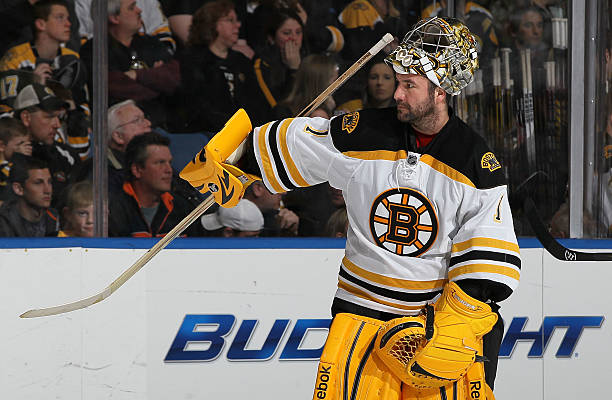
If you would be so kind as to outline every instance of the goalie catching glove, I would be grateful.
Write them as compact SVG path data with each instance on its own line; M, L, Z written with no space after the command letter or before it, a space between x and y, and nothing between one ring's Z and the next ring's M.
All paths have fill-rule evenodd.
M465 375L475 361L483 361L482 352L482 336L491 330L497 321L497 316L488 305L472 298L466 294L454 282L448 282L435 307L427 306L424 314L414 317L407 317L394 319L383 325L378 333L375 345L376 354L403 382L418 389L436 388L447 385L460 379Z
M180 177L186 180L195 188L202 193L210 191L219 205L226 208L234 207L243 196L246 187L255 180L260 178L246 173L230 163L236 162L241 156L244 151L246 141L252 127L249 117L243 109L239 109L228 121L225 125L194 158L190 163L186 165L180 173Z

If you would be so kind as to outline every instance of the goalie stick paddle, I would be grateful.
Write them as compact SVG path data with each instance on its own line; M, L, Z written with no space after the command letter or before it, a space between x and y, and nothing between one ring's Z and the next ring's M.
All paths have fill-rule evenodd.
M612 253L590 253L573 250L566 248L553 238L541 219L534 202L529 196L525 201L524 209L537 238L548 252L554 257L559 260L566 261L612 261Z
M213 195L209 191L202 203L181 221L158 242L108 286L102 291L90 297L70 303L53 307L29 310L20 315L21 318L31 318L55 315L82 309L97 303L107 298L126 282L172 241L177 237L192 223L207 211L215 203ZM306 116L324 102L328 96L335 92L342 84L359 70L371 58L379 52L389 43L393 40L393 36L389 32L352 65L308 106L297 116Z

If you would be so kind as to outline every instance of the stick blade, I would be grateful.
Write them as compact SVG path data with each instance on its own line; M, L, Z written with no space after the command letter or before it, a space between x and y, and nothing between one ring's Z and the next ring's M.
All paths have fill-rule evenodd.
M29 310L21 314L19 318L33 318L61 314L81 309L83 309L101 301L110 294L108 289L103 292L87 298L67 304L46 308Z
M578 251L567 248L563 246L556 240L555 240L546 227L539 214L533 200L528 196L525 201L525 210L533 230L534 230L536 237L547 251L555 258L562 261L612 261L612 253L591 253Z

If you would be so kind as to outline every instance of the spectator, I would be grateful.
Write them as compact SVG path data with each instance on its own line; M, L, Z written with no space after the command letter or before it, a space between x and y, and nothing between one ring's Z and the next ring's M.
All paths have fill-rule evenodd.
M338 18L341 24L341 29L345 39L345 45L341 55L349 66L357 60L387 33L391 33L396 39L384 48L381 53L386 55L398 44L397 40L408 30L406 24L409 19L401 16L393 1L387 0L354 0L344 7ZM336 98L339 110L350 112L358 110L362 104L363 88L362 84L365 80L365 71L357 71L354 78L337 91Z
M57 213L54 209L50 208L52 196L52 180L50 171L45 162L26 156L19 156L15 161L10 174L11 187L16 197L12 200L5 203L0 207L0 237L39 237L56 235L59 227Z
M60 0L40 0L33 7L32 29L34 33L34 41L22 43L10 49L0 61L0 74L2 83L7 89L3 92L0 109L4 113L11 112L16 95L26 86L35 82L43 84L53 89L57 96L69 100L70 106L66 109L67 117L64 129L58 129L59 134L56 140L64 142L77 151L82 159L87 158L90 139L88 94L86 88L86 75L84 65L77 53L65 46L71 35L69 16L74 7L72 3Z
M295 79L295 75L301 63L302 57L303 25L299 16L290 9L273 12L268 18L265 30L266 36L266 44L254 62L255 73L261 92L266 99L270 109L276 106L279 100L287 97Z
M81 159L86 159L89 154L91 130L89 117L83 109L75 105L71 91L63 86L60 82L47 78L45 86L52 90L56 96L63 100L67 103L67 107L62 113L60 117L62 123L60 128L57 129L58 134L55 139L60 142L66 143L70 147L76 152L78 152ZM20 69L10 69L12 70L0 71L0 83L4 88L3 97L0 98L0 117L13 117L14 103L17 95L21 90L27 86L38 82L39 78L32 71Z
M264 217L264 227L263 236L295 236L298 234L299 218L294 212L281 206L282 195L277 193L271 193L264 185L261 181L255 181L245 190L244 198L254 203L262 213Z
M328 237L346 238L349 223L346 208L339 208L331 215L327 223L326 232Z
M278 105L273 109L274 117L279 119L286 118L295 117L331 84L338 76L338 65L331 56L320 54L313 54L306 57L301 64L296 76L295 82L288 96ZM335 109L335 102L332 96L329 96L323 104L311 112L309 116L316 117L331 118Z
M384 108L389 107L395 104L393 97L395 90L395 75L393 69L381 58L377 58L368 66L370 67L366 70L367 76L367 81L364 99L364 108Z
M2 40L0 44L0 56L5 54L8 49L18 44L31 41L33 38L32 25L34 20L33 11L33 5L39 0L9 0L3 1L0 7L0 19L2 22L0 29L0 36ZM66 3L69 7L71 27L71 38L66 44L67 47L75 51L79 51L80 43L78 32L79 25L74 8L74 0L67 0Z
M81 162L79 157L68 145L57 140L58 130L61 126L60 117L69 105L60 99L47 87L40 84L34 83L23 88L18 95L14 103L16 115L27 129L32 139L32 156L45 161L49 168L53 181L54 192L53 205L57 204L58 197L67 185L70 174L74 168L78 168Z
M264 218L258 207L252 201L243 198L234 208L227 208L219 207L215 213L207 214L201 217L202 226L208 231L210 236L235 237L258 237L264 226Z
M387 0L354 0L344 7L338 18L341 24L341 29L345 39L345 45L341 55L346 61L351 63L357 60L362 55L386 33L391 33L396 39L396 41L387 46L387 55L397 44L397 38L407 32L406 19L400 18L400 13L393 1Z
M285 194L283 200L284 206L297 214L299 218L299 222L298 235L303 237L312 236L327 236L326 227L327 222L333 213L339 208L345 207L344 199L341 190L333 188L327 183L323 183L308 187L300 187Z
M8 179L10 175L11 159L15 153L20 153L29 156L32 154L32 147L30 137L25 127L20 121L13 118L0 118L0 205L9 198L13 190L9 188Z
M218 132L238 108L245 108L254 123L261 121L266 117L265 101L258 90L251 61L240 52L232 50L232 46L237 42L241 23L237 18L233 3L227 0L220 0L207 3L195 13L186 49L180 57L182 84L177 94L183 106L177 111L179 123L171 130L185 132Z
M290 9L299 17L305 29L308 49L312 52L330 52L337 53L341 51L344 45L344 39L337 20L337 13L330 0L264 0L256 2L255 8L246 16L246 35L251 46L257 49L265 47L267 38L265 30L268 17L280 10Z
M544 19L544 38L547 43L552 43L552 18L562 18L567 17L568 13L569 2L562 0L518 0L513 5L518 8L533 7L537 9Z
M308 50L312 53L327 53L338 54L344 49L344 37L341 31L338 19L338 12L334 5L335 0L302 0L296 4L300 4L303 7L305 16L308 18L306 22L302 17L306 30L306 37Z
M275 119L289 118L297 115L333 82L338 77L338 67L334 59L330 56L317 54L305 57L298 71L294 85L288 97L273 109ZM325 236L325 225L327 220L336 207L332 204L327 183L307 187L300 187L287 193L283 201L286 207L279 210L279 218L284 218L286 212L288 221L296 215L299 222L296 233L300 236ZM333 114L335 107L334 99L330 96L322 105L311 113L311 117L319 116L325 118L330 118ZM261 191L265 198L267 193ZM269 225L272 221L268 217Z
M135 136L128 144L125 154L125 164L127 175L121 193L117 193L111 196L109 220L109 236L156 237L163 236L192 211L193 207L183 199L174 195L171 190L173 171L171 165L172 156L169 148L170 140L157 133ZM193 224L185 233L190 236L199 234L197 227Z
M544 38L544 17L539 8L534 6L531 6L517 9L510 15L508 28L510 36L512 39L511 54L520 66L522 50L530 49L533 94L536 98L540 91L545 89L546 85L546 72L544 68L544 62L548 60L549 56L550 45ZM517 89L523 88L519 83L522 82L522 75L521 68L512 68L511 75Z
M169 28L168 21L162 10L159 0L137 0L136 4L138 8L142 10L142 17L143 23L139 33L151 35L156 38L167 46L168 50L173 54L176 49L176 43ZM80 27L79 32L83 43L93 38L93 22L91 16L91 6L92 0L76 0L76 14L80 23Z
M70 186L67 190L66 200L66 204L62 211L61 220L63 229L58 232L58 237L94 237L94 216L93 193L93 188L91 182L87 181L82 181Z
M385 63L382 61L372 65L368 72L367 79L368 77L367 87L364 105L368 108L383 108L388 107L394 104L393 95L395 88L395 80L393 70Z
M163 126L166 122L166 103L180 83L180 70L178 62L172 58L172 54L167 45L163 43L156 37L138 33L143 23L141 17L142 11L136 4L136 0L109 0L107 4L108 8L108 44L109 48L108 65L109 104L128 99L134 99L152 120L154 126ZM89 70L92 71L92 39L82 46L81 55Z
M24 70L33 72L38 83L46 84L47 80L52 79L59 82L65 87L72 91L72 96L82 112L89 114L89 109L86 86L86 74L78 53L62 45L70 39L71 33L68 6L64 0L40 0L34 4L33 9L34 20L33 25L34 38L32 42L25 42L9 49L0 61L0 71L15 70Z
M245 21L245 29L249 45L258 51L265 47L267 41L266 24L271 16L285 9L290 9L299 19L304 26L306 24L308 16L298 0L261 0L253 2Z
M182 1L172 0L160 0L164 14L168 17L168 22L174 37L178 39L178 50L187 43L190 29L193 20L193 16L199 8L210 0L186 0ZM247 44L247 40L244 37L245 34L241 28L241 37L232 47L233 51L238 51L244 54L248 59L252 59L254 55L253 49ZM236 6L235 10L238 16L238 20L244 21L247 14L247 1L243 0L239 0L234 2Z
M108 144L107 156L108 162L108 188L110 193L121 192L125 175L125 152L128 144L134 137L151 132L151 123L145 116L142 110L137 106L133 100L126 100L110 106L107 112ZM83 163L80 169L73 176L73 182L93 179L93 160L91 159Z

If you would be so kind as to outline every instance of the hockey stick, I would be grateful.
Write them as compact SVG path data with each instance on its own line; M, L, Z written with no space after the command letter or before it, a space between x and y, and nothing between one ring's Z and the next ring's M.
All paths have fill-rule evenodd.
M74 302L63 305L41 309L35 309L27 311L20 315L21 318L30 318L60 314L84 308L99 302L110 296L174 239L205 212L214 202L214 198L209 192L203 202L199 205L187 216L181 221L158 242L135 262L130 268L125 271L101 292L90 297Z
M536 237L550 254L556 259L564 261L612 261L612 253L590 253L577 251L565 248L556 240L552 236L544 224L531 197L527 197L524 206L524 210L535 233Z
M348 79L352 76L375 55L378 53L388 44L394 39L392 35L387 32L380 40L365 53L352 65L328 87L297 115L297 117L307 116L315 110L331 95Z
M77 301L63 305L40 309L34 309L27 311L20 315L21 318L30 318L54 315L60 314L85 308L101 301L108 297L124 284L156 255L185 230L192 223L207 211L214 203L214 198L209 191L207 196L202 203L181 221L158 242L108 286L102 291L90 297ZM357 61L312 102L313 110L321 104L331 94L367 62L373 56L387 44L394 39L390 34L386 34L382 39ZM300 116L304 115L306 111L309 106L298 115Z

